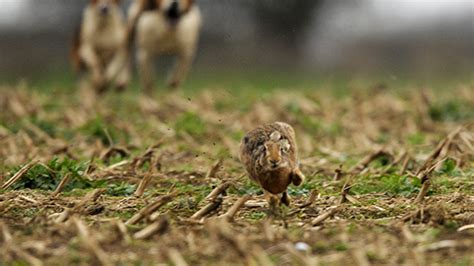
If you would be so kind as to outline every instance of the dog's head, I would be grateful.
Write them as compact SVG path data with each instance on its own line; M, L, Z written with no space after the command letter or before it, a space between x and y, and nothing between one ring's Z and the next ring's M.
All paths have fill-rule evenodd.
M112 9L118 8L119 4L120 4L120 0L90 0L90 3L101 16L107 16L111 13Z
M145 4L145 10L157 10L162 13L167 18L170 23L174 24L178 22L181 17L189 11L194 3L194 0L145 0L148 4Z

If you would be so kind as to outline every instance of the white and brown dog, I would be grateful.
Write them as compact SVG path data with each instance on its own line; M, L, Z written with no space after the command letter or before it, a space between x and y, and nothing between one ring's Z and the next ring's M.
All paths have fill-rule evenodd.
M135 43L137 51L137 59L141 85L147 93L151 93L154 81L154 57L163 54L169 54L176 55L177 59L174 68L168 78L168 86L172 88L177 88L186 77L195 55L201 26L201 15L198 7L193 0L135 0L129 10L129 29L133 29L134 34L130 34L136 39Z
M118 89L123 89L128 85L130 78L130 70L128 64L124 67L124 62L120 56L124 52L127 28L125 20L119 5L120 0L91 0L84 10L81 24L75 35L71 52L71 58L74 68L79 71L86 71L90 76L93 86L98 92L102 92L113 81ZM114 75L114 69L120 70Z

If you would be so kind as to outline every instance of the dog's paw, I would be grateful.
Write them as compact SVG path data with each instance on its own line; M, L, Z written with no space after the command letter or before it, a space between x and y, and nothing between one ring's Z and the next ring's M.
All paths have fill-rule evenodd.
M180 87L180 82L177 80L172 80L168 82L167 83L167 87L171 89L176 89Z
M106 88L107 90L107 85L105 79L101 76L103 75L93 75L92 78L92 85L95 91L100 94L104 92L105 92Z
M128 83L117 83L115 86L115 90L118 92L123 92L127 89L128 85Z

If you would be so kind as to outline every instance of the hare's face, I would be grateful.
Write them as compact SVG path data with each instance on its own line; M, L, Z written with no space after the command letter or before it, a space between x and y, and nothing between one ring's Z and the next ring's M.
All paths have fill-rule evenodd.
M263 146L265 154L261 163L264 168L268 170L276 170L276 169L288 166L288 156L287 154L290 148L290 145L287 139L282 139L281 135L278 131L274 131L270 136L269 140L265 142Z

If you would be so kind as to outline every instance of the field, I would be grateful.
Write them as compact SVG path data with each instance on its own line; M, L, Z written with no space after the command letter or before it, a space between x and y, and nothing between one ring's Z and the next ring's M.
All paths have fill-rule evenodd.
M181 265L340 265L345 264L474 265L474 87L472 83L449 85L440 89L423 88L415 85L397 85L367 82L352 84L316 84L295 88L290 84L274 87L216 85L176 92L161 90L153 97L140 96L136 89L119 94L112 92L99 97L86 90L76 90L69 84L45 89L22 83L0 86L0 264L12 265L121 264L151 265L158 263ZM302 169L307 179L301 187L290 187L291 207L282 206L279 214L270 214L260 189L249 180L237 157L239 141L245 132L260 124L272 121L284 121L293 125L296 131Z

